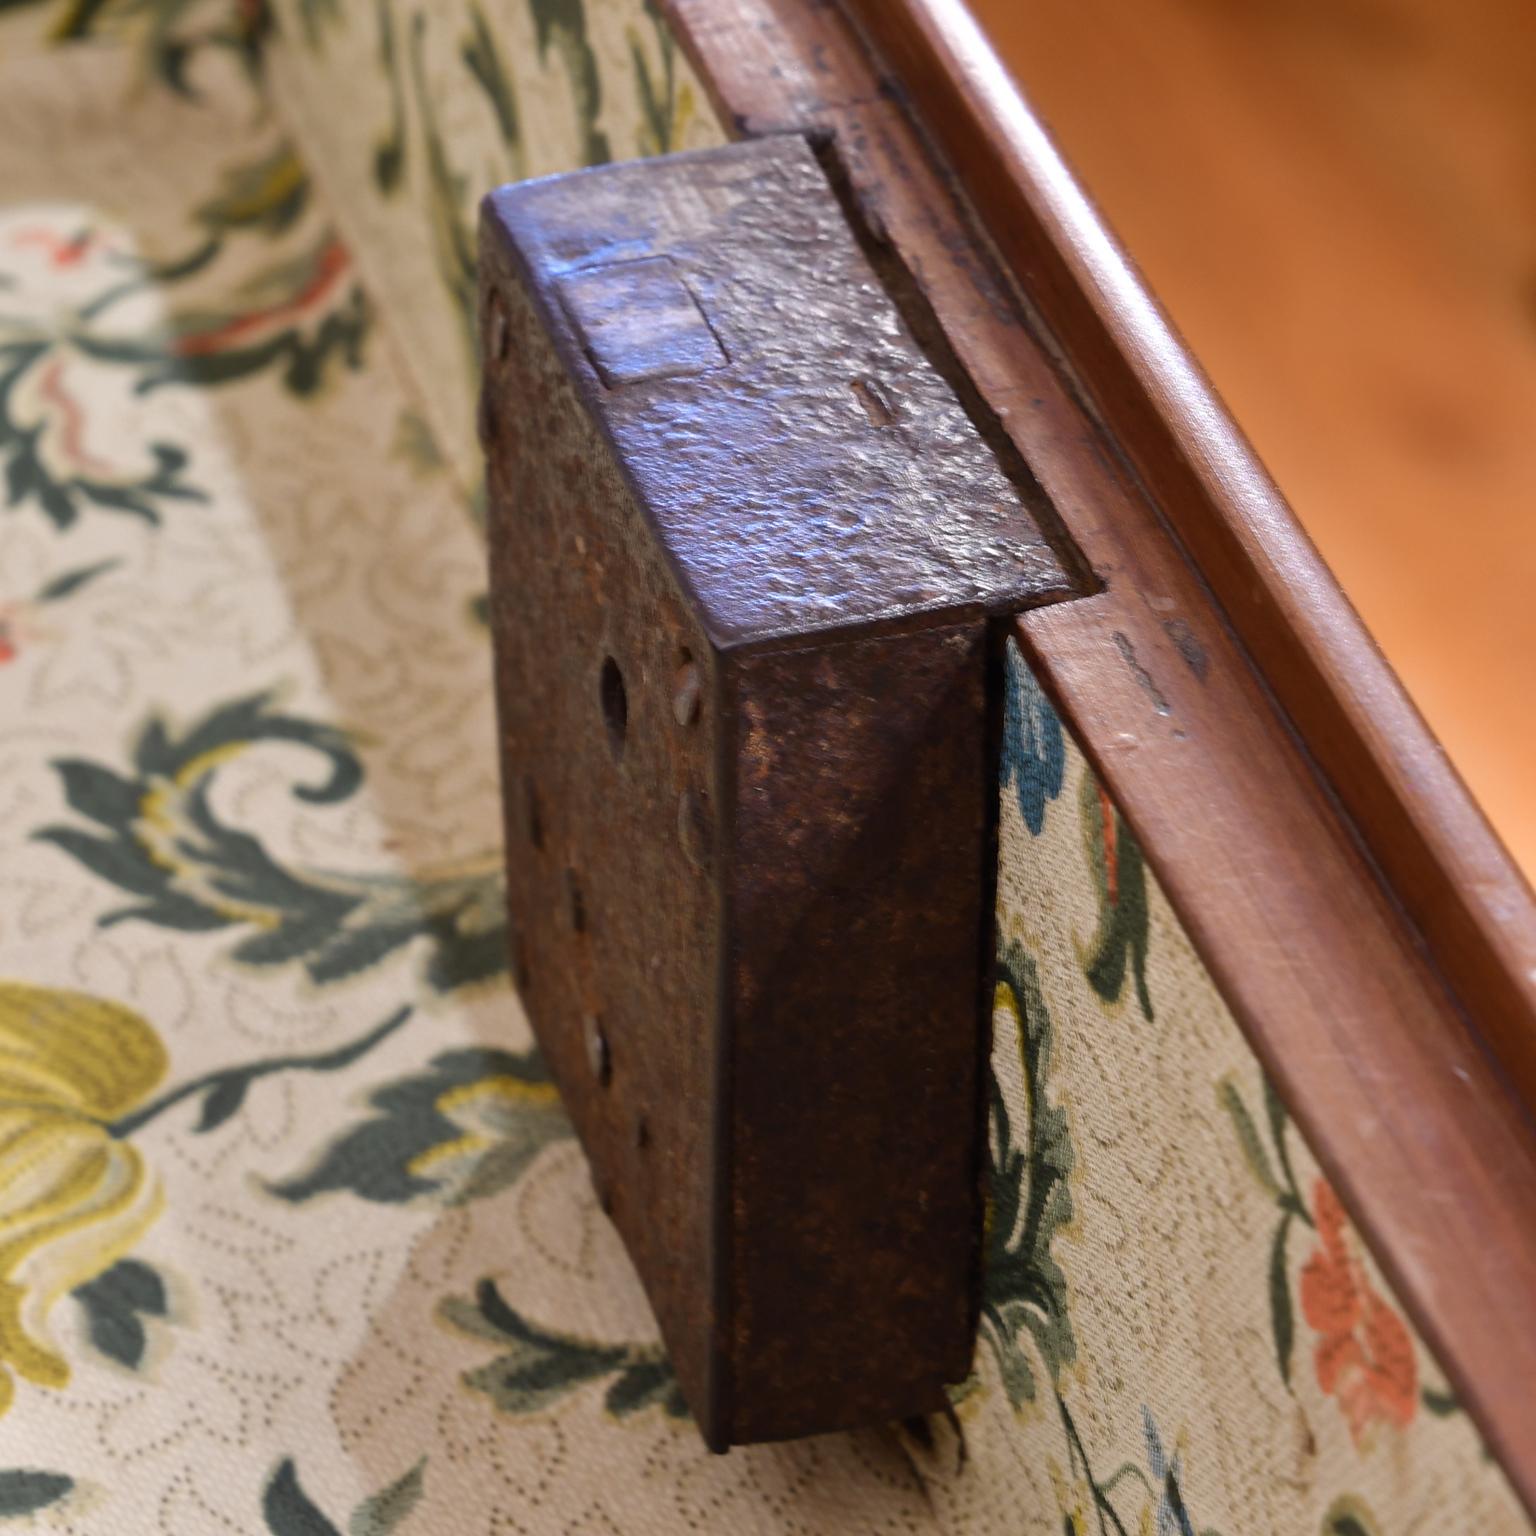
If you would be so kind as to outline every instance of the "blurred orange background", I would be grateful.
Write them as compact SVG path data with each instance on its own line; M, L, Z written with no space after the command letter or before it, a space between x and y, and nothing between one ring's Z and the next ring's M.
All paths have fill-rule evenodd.
M971 0L976 15L1215 383L1527 875L1536 876L1536 246L1536 4L1512 0Z

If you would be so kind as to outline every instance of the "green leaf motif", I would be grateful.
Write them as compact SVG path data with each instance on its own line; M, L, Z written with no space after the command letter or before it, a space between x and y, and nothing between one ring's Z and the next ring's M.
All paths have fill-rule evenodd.
M256 44L270 24L266 8L246 5L209 25L209 13L189 0L158 0L157 4L137 3L122 4L112 0L63 0L50 22L49 33L54 43L97 37L116 46L121 22L127 16L140 15L149 23L137 29L137 49L145 70L169 90L193 100L198 96L187 77L194 59L208 49L235 52L253 84L259 77ZM35 3L39 0L0 0L0 10Z
M308 204L313 190L306 166L297 148L285 138L254 158L231 166L222 173L220 189L196 208L194 217L213 235L219 236L238 230L254 230L269 236L278 236L294 226Z
M342 1536L336 1525L329 1519L302 1486L292 1457L283 1459L269 1480L263 1493L263 1514L270 1536ZM348 1521L347 1536L388 1536L413 1512L423 1494L425 1457L392 1484L359 1504Z
M1313 1217L1298 1191L1287 1145L1288 1114L1272 1082L1266 1075L1262 1080L1266 1119L1272 1143L1273 1160L1234 1080L1228 1075L1217 1084L1217 1098L1232 1122L1242 1156L1258 1184L1275 1204L1281 1214L1271 1242L1267 1278L1272 1325L1278 1367L1283 1381L1288 1388L1292 1377L1295 1331L1294 1309L1289 1280L1288 1241L1292 1223L1297 1220L1309 1227L1314 1225Z
M451 1206L491 1195L515 1183L544 1147L572 1133L542 1060L533 1052L520 1055L498 1050L464 1049L439 1054L424 1072L386 1084L372 1093L368 1104L375 1113L331 1143L308 1172L270 1187L273 1195L295 1204L328 1192L346 1191L374 1203L397 1204L428 1196Z
M604 1344L534 1326L506 1302L492 1279L481 1280L473 1299L447 1298L439 1306L439 1317L456 1331L503 1346L502 1353L485 1365L464 1373L464 1385L489 1397L499 1411L517 1416L541 1412L584 1385L613 1377L603 1402L605 1410L619 1420L655 1406L672 1418L684 1418L689 1414L671 1366L660 1345Z
M286 867L272 858L258 837L220 820L212 795L221 767L233 758L269 744L295 744L318 754L329 772L320 782L295 784L293 798L313 806L348 800L361 786L364 769L345 734L319 722L279 712L264 693L220 706L178 735L157 719L141 731L128 774L77 758L55 761L69 806L95 828L58 823L35 833L135 899L100 918L103 927L131 919L183 931L247 930L232 952L235 961L255 967L300 964L317 985L344 979L377 964L411 942L428 941L427 981L441 991L502 975L506 968L504 879L499 852L419 876L399 872L353 873ZM228 1096L208 1110L228 1113Z
M375 141L373 164L374 182L380 193L387 197L399 190L403 181L407 151L404 90L400 74L393 0L376 0L379 71L387 82L390 104L390 119L388 127Z
M174 256L128 262L129 276L93 297L79 310L79 320L94 320L125 297L154 286L172 286L208 270L225 250L230 235L247 230L270 240L288 232L311 204L312 187L304 161L289 139L279 139L250 158L233 164L221 171L218 189L190 211L201 232L195 244Z
M247 1075L234 1073L218 1081L204 1097L196 1132L204 1133L216 1128L238 1112L244 1102L251 1080Z
M0 1519L18 1519L58 1503L74 1489L74 1480L67 1475L32 1469L2 1469L0 1473Z
M1277 1202L1283 1199L1285 1193L1274 1173L1257 1128L1243 1101L1237 1086L1230 1077L1224 1077L1217 1085L1218 1102L1231 1118L1245 1162L1259 1183Z
M1320 1531L1320 1536L1381 1536L1380 1528L1368 1507L1355 1495L1346 1494L1335 1500L1325 1515Z
M348 1523L348 1536L388 1536L409 1516L421 1499L424 1489L425 1457L391 1485L368 1498L355 1509Z
M4 505L17 510L33 502L58 531L73 527L87 508L133 516L157 526L165 502L207 502L207 495L183 478L188 456L180 447L164 442L148 443L153 468L111 479L79 469L58 475L43 458L41 446L48 419L25 425L14 415L13 402L19 386L30 373L46 371L57 358L53 339L29 339L19 343L0 344L0 462L4 463ZM40 601L68 594L45 589ZM99 568L87 571L83 580L101 572Z
M1048 803L1058 798L1063 788L1066 758L1064 729L1055 710L1014 642L1007 646L1004 698L1004 726L999 781L1004 791L1012 784L1020 814L1030 834L1037 837L1043 833Z
M59 601L81 590L99 577L118 568L122 561L115 559L108 559L85 566L72 569L49 581L36 593L35 600L39 603L49 603Z
M502 143L509 156L512 180L522 180L527 176L515 89L496 42L494 33L478 4L470 3L469 10L471 34L461 48L461 57L471 75L481 87L495 115Z
M169 1309L164 1283L158 1272L144 1262L131 1258L121 1260L96 1278L76 1288L72 1294L85 1311L91 1344L105 1356L132 1370L141 1365L148 1341L143 1317L165 1318Z
M1295 1334L1294 1315L1290 1292L1287 1259L1287 1242L1293 1215L1288 1210L1278 1223L1272 1243L1268 1275L1268 1281L1275 1346L1280 1373L1286 1386L1290 1387Z
M641 157L667 154L677 148L683 127L691 113L691 92L686 82L680 87L676 77L676 41L655 0L644 0L643 11L653 30L659 59L660 77L653 75L641 38L633 28L629 30L627 37L643 118L638 146Z
M542 61L552 46L563 64L569 79L581 142L580 161L585 167L606 164L613 158L608 137L598 126L602 105L601 81L595 54L588 39L584 0L528 0L535 25L538 51Z
M275 1536L342 1536L334 1524L323 1514L301 1486L293 1460L285 1457L267 1484L263 1498L263 1512L268 1530Z
M62 367L73 357L129 372L140 395L174 382L213 387L274 368L289 391L302 396L318 390L334 360L357 369L374 317L346 246L332 229L318 227L303 249L252 267L246 260L216 297L174 308L167 319L122 330L104 317L125 298L153 289L170 298L176 285L211 268L241 232L266 242L290 232L312 202L308 171L290 143L280 140L225 171L216 190L192 210L199 229L193 248L161 261L113 259L98 290L61 317L42 309L19 338L0 343L0 455L6 507L33 505L60 531L74 526L88 509L126 515L156 526L171 503L207 503L207 493L188 479L189 451L175 442L153 439L143 442L150 464L102 465L55 441L49 427L72 412L90 412L90 397L77 397Z
M409 45L409 77L422 130L428 201L427 215L439 276L452 299L466 349L465 355L472 369L478 367L477 266L475 235L467 206L468 178L454 169L438 122L436 100L427 82L424 54L427 19L423 12L413 16Z
M374 314L364 288L342 276L350 267L350 256L332 232L326 231L301 262L282 263L259 275L248 294L234 294L219 308L182 311L170 317L169 328L138 335L79 334L72 338L78 349L98 361L136 369L135 392L143 394L177 382L214 388L274 369L285 388L302 398L319 390L333 361L359 370Z
M1017 1143L1008 1103L994 1073L989 1088L990 1193L985 1243L982 1324L1010 1400L1016 1406L1036 1397L1035 1369L1022 1343L1027 1336L1047 1370L1053 1388L1062 1368L1076 1358L1076 1343L1068 1311L1067 1281L1051 1250L1052 1241L1074 1214L1069 1180L1075 1159L1065 1112L1048 1095L1053 1030L1033 958L1015 941L1004 946L999 955L994 1019L1001 1040L1010 1029L1018 1038L1025 1099L1021 1141Z
M1079 800L1084 843L1098 896L1099 913L1097 930L1084 959L1085 974L1096 993L1110 1003L1119 1001L1128 967L1133 974L1138 1004L1148 1022L1155 1017L1146 976L1149 940L1149 911L1144 858L1137 840L1092 773L1084 771Z
M1299 1193L1289 1154L1286 1135L1289 1117L1278 1091L1269 1075L1264 1073L1262 1081L1266 1115L1283 1182L1291 1197L1288 1205L1300 1219L1311 1225L1311 1217Z

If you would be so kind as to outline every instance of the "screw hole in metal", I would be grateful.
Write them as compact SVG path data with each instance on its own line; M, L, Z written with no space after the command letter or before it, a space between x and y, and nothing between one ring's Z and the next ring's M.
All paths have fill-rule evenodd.
M702 681L699 669L690 652L686 648L681 651L681 660L674 679L673 714L678 725L685 727L695 724L699 717L701 704Z
M612 1065L608 1041L600 1018L594 1014L588 1014L583 1017L583 1037L589 1068L599 1085L606 1086L611 1079Z
M685 856L694 867L706 871L710 862L713 836L708 797L704 792L686 787L679 795L677 813L677 833Z
M570 921L574 932L581 933L585 932L587 925L587 918L583 891L578 874L573 868L567 868L565 875L566 894Z
M544 843L544 830L538 791L531 775L525 775L523 779L523 794L525 818L525 827L528 840L535 850L542 850Z
M871 378L857 378L851 381L852 392L862 407L870 424L878 429L894 425L895 412L889 397L879 383Z
M487 351L491 359L496 362L505 361L509 348L510 332L509 319L504 302L500 295L496 293L491 300Z
M622 756L627 732L628 712L627 693L622 672L612 655L605 657L600 675L599 690L600 702L610 747L616 759Z

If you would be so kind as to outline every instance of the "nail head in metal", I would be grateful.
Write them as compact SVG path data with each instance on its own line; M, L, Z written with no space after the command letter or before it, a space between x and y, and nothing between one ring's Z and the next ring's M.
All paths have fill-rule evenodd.
M679 668L676 675L673 703L673 713L678 725L686 727L695 723L699 719L702 686L699 669L696 663L689 661Z
M606 1035L600 1018L594 1014L588 1014L583 1017L583 1034L589 1068L597 1082L606 1086L611 1077L611 1055Z
M498 295L493 298L491 308L488 344L488 349L491 359L498 362L504 360L507 354L509 341L509 322L504 302Z

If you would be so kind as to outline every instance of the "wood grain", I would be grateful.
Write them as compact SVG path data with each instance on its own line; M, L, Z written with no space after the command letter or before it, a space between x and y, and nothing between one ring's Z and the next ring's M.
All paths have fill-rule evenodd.
M1524 955L1536 965L1527 894L1294 521L962 12L945 9L944 25L965 43L963 68L913 0L864 7L927 126L947 147L1035 312L990 261L988 245L857 39L829 7L806 0L672 0L674 21L727 119L744 133L797 129L831 136L855 198L914 274L957 354L1035 473L1105 590L1020 620L1021 642L1131 823L1198 950L1400 1294L1530 1508L1536 1509L1536 1424L1527 1409L1536 1375L1536 1139L1524 1108L1444 982L1449 973L1483 1022L1495 1014L1506 1049L1529 1022L1529 975L1482 974ZM1381 880L1382 837L1414 840ZM1433 919L1434 952L1400 903L1412 898L1417 919ZM1489 932L1491 902L1503 902L1507 931ZM1401 876L1418 871L1434 889L1407 891Z
M1083 394L1184 546L1446 978L1528 1105L1536 1105L1536 904L1533 894L1273 482L958 0L905 0L889 5L859 4L962 181Z

